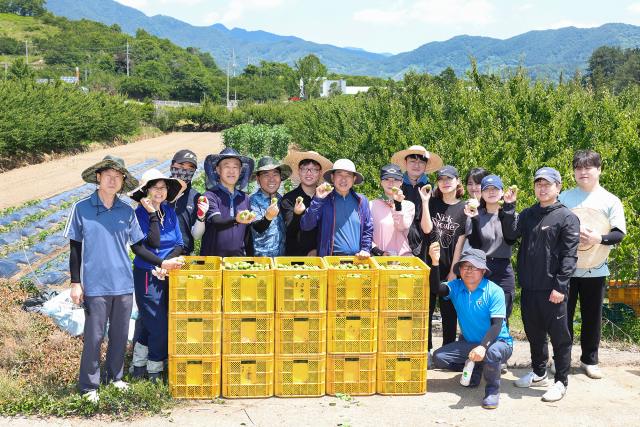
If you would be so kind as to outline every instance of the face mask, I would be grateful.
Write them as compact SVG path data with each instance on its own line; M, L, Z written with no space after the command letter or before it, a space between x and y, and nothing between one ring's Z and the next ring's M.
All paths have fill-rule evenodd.
M178 167L171 166L170 170L171 172L171 177L173 178L182 180L185 184L189 185L196 171L192 171L188 169L176 168Z

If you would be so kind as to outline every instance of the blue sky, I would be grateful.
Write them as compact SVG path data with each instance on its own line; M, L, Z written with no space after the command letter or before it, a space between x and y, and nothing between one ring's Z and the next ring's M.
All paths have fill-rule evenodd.
M327 0L323 1L297 0L116 0L121 3L138 9L150 16L164 14L200 27L220 22L230 28L237 27L249 30L262 30L283 35L292 35L314 42L363 48L369 51L397 53L412 50L430 41L441 41L463 34L504 39L532 30L553 29L570 26L591 27L613 22L640 25L640 0L632 1L574 1L542 0L538 1L498 0L418 0L411 1L369 0Z

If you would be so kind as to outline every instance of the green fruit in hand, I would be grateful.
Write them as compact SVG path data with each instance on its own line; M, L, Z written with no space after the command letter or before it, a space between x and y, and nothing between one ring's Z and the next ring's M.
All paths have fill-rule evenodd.
M201 202L205 201L205 197L204 196L200 196L202 197L199 197L199 201Z
M398 188L397 187L393 187L392 190L393 192L397 192L398 190Z
M154 198L153 197L153 196L150 192L148 195L149 200L150 199Z
M274 197L273 199L272 197L272 203L277 203L278 199Z
M298 197L296 200L299 202L302 202L303 200L303 198L302 197Z
M328 183L325 188L327 190L325 191L330 191L331 189L331 187Z
M499 206L503 206L504 202L501 200L497 202Z
M432 187L429 183L428 185L427 183L426 188L429 192L430 191Z
M436 247L439 247L440 246L438 242L436 242L434 243Z

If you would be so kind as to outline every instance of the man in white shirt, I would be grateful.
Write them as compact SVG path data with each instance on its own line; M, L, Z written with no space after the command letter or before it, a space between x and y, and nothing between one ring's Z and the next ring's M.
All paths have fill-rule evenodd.
M574 154L573 167L578 187L561 193L558 200L568 208L589 208L597 210L607 217L611 226L611 233L602 236L587 227L581 227L580 245L613 245L621 242L627 233L623 206L621 200L600 186L601 162L600 156L595 151L581 150ZM598 351L601 335L601 324L603 303L609 271L606 262L589 269L577 269L570 280L567 318L569 329L573 339L573 320L578 298L580 299L580 308L582 321L581 330L581 366L590 378L602 378L602 374L598 366Z

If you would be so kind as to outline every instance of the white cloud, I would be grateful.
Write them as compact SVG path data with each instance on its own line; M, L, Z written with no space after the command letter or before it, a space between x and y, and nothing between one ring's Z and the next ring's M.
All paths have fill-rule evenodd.
M591 28L599 26L599 25L594 23L590 24L587 24L577 23L573 21L569 20L563 20L549 27L549 29L556 29L568 27L587 28Z
M425 0L417 2L412 8L400 8L402 1L387 10L365 9L354 13L354 19L373 23L402 24L410 20L417 20L430 23L448 25L461 23L479 25L490 23L495 21L491 13L496 8L485 0Z
M530 10L534 8L535 7L531 4L526 4L517 8L519 9L517 10L523 11Z
M214 12L210 13L204 18L204 23L211 25L219 22L219 17L218 13Z
M632 3L625 9L633 13L640 13L640 2L636 2L638 3Z
M279 7L284 3L284 0L232 0L229 6L229 10L222 16L221 22L226 23L237 20L242 17L246 10L265 9Z
M129 6L135 8L139 8L146 5L148 1L144 0L115 0L118 2L126 6Z

